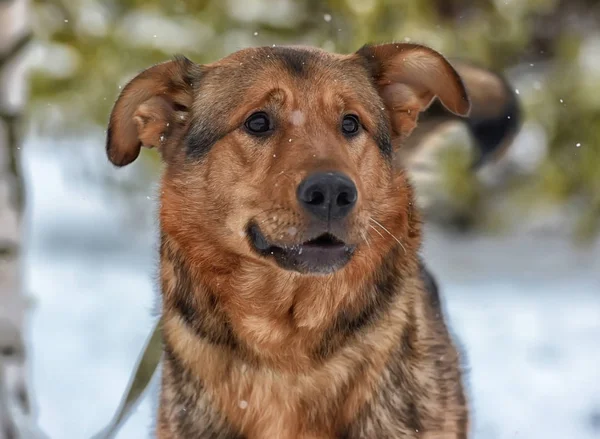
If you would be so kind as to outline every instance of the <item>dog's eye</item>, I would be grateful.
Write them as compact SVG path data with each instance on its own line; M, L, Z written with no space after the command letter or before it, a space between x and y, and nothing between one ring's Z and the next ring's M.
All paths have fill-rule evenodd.
M360 128L360 124L359 120L357 116L352 114L344 116L341 127L343 133L348 136L356 134Z
M255 135L259 135L264 134L268 132L272 129L271 124L269 117L266 113L262 112L258 112L253 114L248 117L244 124L245 127L248 132Z

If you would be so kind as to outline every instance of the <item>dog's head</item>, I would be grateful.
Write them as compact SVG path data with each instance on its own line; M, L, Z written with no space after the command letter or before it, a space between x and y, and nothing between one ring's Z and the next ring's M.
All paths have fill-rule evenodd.
M135 161L142 146L159 149L166 168L163 184L161 227L183 245L195 249L195 259L213 257L215 264L226 257L310 275L331 273L358 263L376 262L393 246L416 248L411 190L403 173L392 169L394 151L416 126L418 116L437 98L451 113L467 115L470 105L463 83L454 69L438 52L412 43L366 46L352 55L338 55L311 48L291 47L272 47L241 50L211 65L198 65L182 57L154 66L138 75L124 88L111 113L107 144L108 158L119 167Z

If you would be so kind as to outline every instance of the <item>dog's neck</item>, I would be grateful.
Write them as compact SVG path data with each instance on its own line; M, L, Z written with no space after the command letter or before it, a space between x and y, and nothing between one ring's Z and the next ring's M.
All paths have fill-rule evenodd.
M220 266L218 261L204 260L196 255L186 254L185 246L171 236L163 234L161 246L161 284L163 299L163 312L167 317L178 319L194 333L199 343L208 343L219 346L233 355L246 357L247 361L261 363L277 369L304 370L327 359L352 336L384 314L402 289L402 282L415 276L419 267L409 258L402 257L406 249L401 246L392 247L375 272L356 276L346 273L342 276L326 276L312 277L284 271L263 263L244 260L227 259L227 265Z
M164 356L159 425L166 431L194 432L181 437L206 435L211 425L204 419L216 419L222 428L243 432L249 437L269 437L296 438L299 431L319 431L322 437L332 437L356 420L361 407L372 398L374 389L385 375L391 357L397 356L399 368L423 370L432 367L420 361L423 348L432 335L426 324L428 311L422 299L423 286L416 254L417 237L403 245L391 244L378 260L351 260L357 267L348 266L337 275L313 277L283 271L267 261L242 259L232 256L210 259L207 255L219 255L223 248L206 240L202 245L166 232L163 227L161 250L161 282L163 301ZM401 395L412 392L413 384L396 384ZM430 372L415 374L415 380L426 380ZM362 270L367 262L376 268L372 271ZM413 386L420 388L426 385L421 382Z

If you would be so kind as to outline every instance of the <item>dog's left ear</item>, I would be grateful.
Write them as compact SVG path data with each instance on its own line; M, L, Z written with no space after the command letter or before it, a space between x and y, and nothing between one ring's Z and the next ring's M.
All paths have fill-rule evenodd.
M407 137L416 126L419 114L427 109L437 97L450 112L460 116L468 116L470 109L470 101L465 87L459 75L451 65L441 54L427 47L414 44L393 44L367 45L356 52L366 61L369 71L387 110L392 125L394 140L401 140Z
M185 57L177 57L173 60L155 65L140 73L124 87L111 112L107 133L106 150L109 159L115 166L126 166L138 157L141 147L158 148L163 158L168 152L165 147L176 143L183 137L189 121L189 111L193 101L193 84L200 75L200 67Z

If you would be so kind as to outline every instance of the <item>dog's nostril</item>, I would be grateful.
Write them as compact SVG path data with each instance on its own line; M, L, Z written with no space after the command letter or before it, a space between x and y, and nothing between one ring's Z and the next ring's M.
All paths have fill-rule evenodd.
M345 192L341 192L338 196L336 200L336 204L341 207L343 207L351 205L356 201L356 194L354 193Z
M310 195L308 201L307 199L307 204L314 205L320 205L324 204L325 200L325 195L320 191L313 191Z

